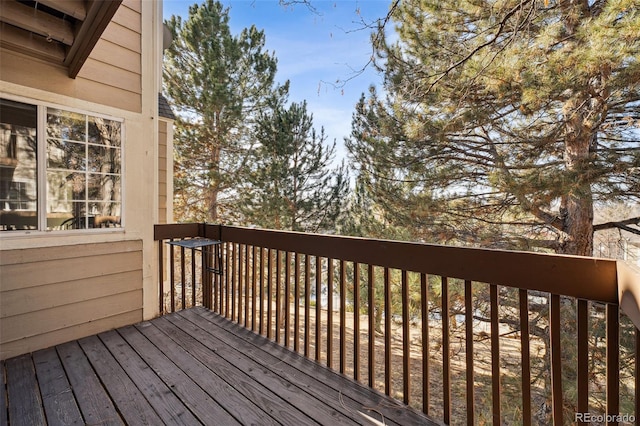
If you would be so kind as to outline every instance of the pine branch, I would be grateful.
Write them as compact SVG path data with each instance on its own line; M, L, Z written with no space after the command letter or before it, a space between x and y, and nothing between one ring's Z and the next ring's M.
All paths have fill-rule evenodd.
M594 231L598 231L603 230L615 228L621 229L635 234L640 236L640 229L632 228L626 225L636 225L640 226L640 217L633 218L627 219L623 221L614 221L598 224L593 227Z

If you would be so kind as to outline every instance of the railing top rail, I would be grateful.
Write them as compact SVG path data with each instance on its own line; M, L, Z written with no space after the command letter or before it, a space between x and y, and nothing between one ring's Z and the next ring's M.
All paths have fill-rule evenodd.
M612 260L562 255L460 247L353 237L314 234L223 226L221 230L223 239L227 241L344 260L410 271L547 292L607 303L618 303L616 279L616 262Z
M618 304L617 263L613 260L574 256L500 250L457 247L418 243L283 231L203 224L181 224L177 225L162 225L167 229L160 229L156 226L155 239L179 238L193 236L214 237L226 241L304 254L337 259L409 271L546 292L606 303Z

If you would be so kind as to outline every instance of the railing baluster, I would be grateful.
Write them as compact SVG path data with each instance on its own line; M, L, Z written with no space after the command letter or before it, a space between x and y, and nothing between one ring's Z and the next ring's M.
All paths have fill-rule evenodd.
M244 309L244 327L249 329L249 317L250 295L250 281L249 276L250 266L249 268L250 260L250 254L249 246L245 244L245 258L244 267L245 271L244 275L245 279L245 286Z
M443 380L443 415L444 423L450 424L451 416L451 386L450 363L450 342L449 309L449 287L448 278L443 276L441 279L441 288L442 306L441 310L442 332Z
M252 301L251 306L251 330L255 332L256 330L256 319L257 311L256 307L257 299L257 268L258 262L257 258L258 248L254 245L252 248L252 290L251 297Z
M299 331L300 323L300 314L299 310L300 300L300 255L297 251L294 254L294 294L295 292L294 301L294 351L299 353L299 345L300 335Z
M174 246L170 244L170 294L171 312L175 312L175 259Z
M472 282L469 280L465 280L465 318L466 348L466 406L467 424L473 426L475 422L474 416L475 410L474 387L475 389L474 376L474 357L473 340L474 336L473 323L473 317Z
M311 329L310 320L310 291L311 287L310 280L310 257L307 253L305 256L304 288L305 287L304 315L304 321L305 325L304 334L304 356L310 359L310 327Z
M606 373L607 378L606 399L606 411L607 415L616 416L620 413L619 391L620 369L620 361L619 314L619 309L618 305L606 304ZM607 424L618 424L618 422L611 421Z
M375 293L374 267L371 263L368 266L368 382L370 387L375 387L375 334L374 325Z
M402 305L403 337L403 399L405 404L410 405L410 390L411 386L410 369L410 337L409 300L409 290L408 275L407 271L402 270L401 276Z
M277 343L281 343L282 312L282 301L281 270L281 262L282 264L281 251L276 249L276 277L275 281L276 303L275 333L275 339Z
M236 318L236 307L237 285L238 281L237 276L237 253L239 244L231 244L232 252L231 260L232 264L231 269L231 316L230 318L233 322Z
M290 335L290 326L291 304L290 296L291 290L290 286L291 274L291 254L288 250L285 254L285 272L284 295L285 295L284 302L285 311L284 326L284 343L285 347L289 347Z
M556 294L551 294L550 299L550 333L551 355L551 377L553 423L556 425L563 425L563 405L562 378L561 367L562 363L561 350L561 338L560 334L561 326L561 317L560 313L561 307L561 303L560 296Z
M340 260L340 279L339 283L340 301L340 373L344 375L346 366L346 267L345 260Z
M273 285L272 256L272 249L268 249L267 252L268 259L267 260L267 302L268 300L267 309L267 338L271 339L273 334L272 326L273 308Z
M208 307L207 288L207 270L209 258L207 256L205 251L201 251L201 265L202 265L201 269L200 274L202 289L202 304L204 307Z
M354 361L354 378L356 381L360 381L360 266L358 262L354 262Z
M392 351L391 342L392 309L391 299L390 278L390 272L388 267L385 267L383 271L384 303L385 329L384 337L385 359L385 395L391 395L392 390L392 386L391 375L392 377L391 360Z
M315 340L315 357L316 361L321 361L321 277L322 273L321 264L322 263L321 258L316 256L316 275L315 280L316 284L315 289L316 308L315 311L316 315Z
M190 255L191 261L191 283L192 295L191 306L195 306L196 304L196 295L197 291L196 278L196 266L195 255L194 251L191 251Z
M492 391L492 408L493 422L494 426L501 426L500 384L500 349L499 341L500 335L499 330L498 305L498 285L490 284L490 307L491 329L491 357Z
M213 296L212 294L213 302L213 309L216 313L221 314L222 312L222 282L223 278L216 273L213 278L213 284L212 282L213 290ZM200 269L204 270L205 266L204 261L204 255L200 259ZM203 298L202 302L204 305L204 281L202 281L202 292ZM220 250L223 250L224 242L220 246ZM220 259L216 259L214 261L216 262Z
M180 246L180 262L181 284L181 309L185 309L186 305L186 281L185 258L185 248Z
M327 351L326 349L327 357L327 365L330 369L334 366L332 364L333 358L333 291L333 259L328 257L327 262Z
M524 289L519 289L520 330L521 352L521 367L522 375L521 379L522 387L522 408L523 426L530 426L532 421L531 400L531 373L530 350L529 325L529 314L528 291Z
M577 388L577 413L588 413L589 386L588 377L589 373L588 358L589 349L588 340L588 302L584 300L578 300L577 303ZM584 424L581 420L578 424Z
M244 252L244 245L238 243L237 247L238 251L237 279L238 283L237 288L237 323L242 325L243 318L244 304L243 300L244 288L244 276L243 272Z
M259 280L260 289L259 294L259 316L260 314L259 321L259 332L262 336L265 333L264 328L264 288L265 284L264 275L264 252L261 246L259 250L260 255Z
M158 240L158 260L159 268L158 272L159 280L159 314L162 315L164 314L164 270L165 266L164 259L164 254L163 250L164 240Z
M430 384L429 363L429 307L428 284L428 276L424 272L421 276L421 304L422 352L422 367L423 379L422 383L423 391L423 406L422 411L428 415L429 411L429 388Z
M231 251L230 247L233 244L226 243L225 246L225 253L226 263L227 267L224 269L225 275L225 291L224 289L225 297L225 303L224 312L225 312L224 316L229 319L230 311L230 302L231 298L230 289L230 276L233 273L229 270L233 268L233 266L230 260L231 258Z

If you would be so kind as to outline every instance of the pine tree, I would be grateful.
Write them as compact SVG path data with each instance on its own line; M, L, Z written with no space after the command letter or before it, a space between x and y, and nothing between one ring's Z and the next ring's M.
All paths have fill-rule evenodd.
M274 96L285 96L289 84L279 87L274 82L278 62L274 55L264 50L265 34L253 25L234 37L229 26L229 11L216 1L206 0L203 4L190 6L188 19L184 21L174 15L168 23L175 41L165 54L164 69L165 90L178 113L174 138L176 155L175 172L176 215L183 220L205 220L215 222L237 218L237 185L246 169L246 158L251 147L250 133L257 115L265 108L266 100Z
M396 222L413 228L418 238L433 241L440 232L441 240L515 248L545 247L560 253L591 255L593 250L593 202L606 201L637 202L640 197L640 133L638 129L640 93L640 3L636 0L597 1L593 2L510 0L498 2L408 0L392 4L399 40L393 44L377 37L378 65L385 71L385 88L389 98L383 102L370 95L380 134L353 136L362 154L368 149L380 157L357 156L357 161L370 167L385 158L388 166L376 168L378 199L389 202L386 212L407 212L396 217Z
M306 103L292 103L287 109L280 102L274 102L273 109L260 115L256 128L255 137L258 145L249 160L252 170L241 191L243 196L242 211L245 221L249 224L268 228L312 232L335 232L336 221L341 212L348 187L348 179L344 164L331 169L331 165L335 155L335 143L327 146L323 128L318 134L313 127L313 117L307 111Z

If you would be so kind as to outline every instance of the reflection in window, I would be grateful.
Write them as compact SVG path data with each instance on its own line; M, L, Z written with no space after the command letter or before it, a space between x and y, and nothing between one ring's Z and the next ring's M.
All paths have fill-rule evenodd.
M0 230L23 230L38 229L37 207L37 108L32 105L0 99Z
M121 227L122 122L51 108L40 108L46 115L44 129L40 129L43 138L40 156L38 156L38 107L0 98L0 230L36 230L45 225L47 230L66 229L82 229L104 227ZM46 206L45 212L37 211L38 197L43 197L42 206ZM38 176L38 160L43 161L40 165L43 176Z
M121 124L115 121L59 110L48 109L47 117L47 229L78 229L120 226L121 204Z

